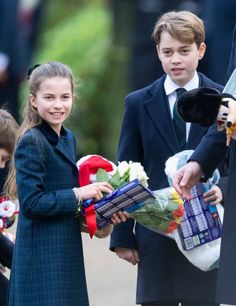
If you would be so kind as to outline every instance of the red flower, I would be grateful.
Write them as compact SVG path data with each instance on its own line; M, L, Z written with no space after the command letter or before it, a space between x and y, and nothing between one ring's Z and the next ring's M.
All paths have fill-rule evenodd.
M171 233L175 230L177 229L178 225L175 221L170 221L168 228L166 231L166 233Z

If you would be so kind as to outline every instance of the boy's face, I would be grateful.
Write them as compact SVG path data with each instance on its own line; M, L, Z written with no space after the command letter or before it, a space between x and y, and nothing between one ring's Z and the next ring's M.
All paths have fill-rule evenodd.
M162 32L160 39L160 43L157 47L157 52L163 68L165 72L174 82L180 86L183 86L190 81L193 77L198 65L199 60L203 58L205 51L206 47L204 43L201 44L199 48L197 46L195 42L191 44L185 43L178 40L174 38L167 32Z
M10 154L7 150L0 148L0 168L5 168L6 162L10 160Z

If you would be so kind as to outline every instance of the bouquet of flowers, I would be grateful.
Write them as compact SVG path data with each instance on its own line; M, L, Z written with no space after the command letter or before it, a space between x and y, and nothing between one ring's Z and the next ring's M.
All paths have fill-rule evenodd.
M118 162L118 166L101 156L97 155L88 155L79 160L77 164L79 171L79 182L81 186L94 182L109 182L115 189L113 193L103 197L105 198L95 203L91 200L85 201L80 208L79 213L87 217L87 211L91 206L95 207L94 212L97 221L98 227L105 226L111 222L109 216L113 213L122 210L129 212L130 216L138 222L154 231L166 235L174 231L180 222L183 215L183 211L182 200L174 189L170 187L155 191L148 190L148 178L141 164L137 162L127 161ZM100 205L107 205L106 209L102 210ZM101 214L105 222L100 222ZM86 217L87 224L89 230L89 221ZM119 196L121 200L117 200ZM107 206L109 210L107 213Z

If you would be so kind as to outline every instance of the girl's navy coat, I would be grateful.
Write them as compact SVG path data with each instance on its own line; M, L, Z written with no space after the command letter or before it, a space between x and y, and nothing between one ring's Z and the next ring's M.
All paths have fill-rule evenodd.
M110 246L113 251L115 247L122 247L138 249L141 261L138 266L137 295L137 304L145 302L178 299L184 299L210 301L215 301L215 292L217 271L203 272L193 266L187 260L178 250L174 241L151 231L138 224L134 225L132 219L115 227L111 236L111 241ZM145 169L149 178L149 187L153 190L160 189L168 186L168 182L164 171L166 160L171 156L180 151L180 149L172 122L168 101L164 89L164 81L165 77L163 77L147 87L130 94L126 100L126 108L121 133L118 154L118 161L131 160L141 162ZM207 128L192 123L186 149L194 149L200 142L202 138L207 132ZM207 78L203 75L199 74L200 82L200 86L205 87L213 87L221 90L222 87ZM217 132L214 126L208 138L208 142L212 140Z
M76 153L75 140L71 132L63 128L60 137L45 123L26 132L18 144L15 153L16 176L20 208L15 249L13 259L10 283L9 306L17 306L88 306L88 301L83 258L80 226L78 220L75 216L77 201L72 188L78 185L78 171L76 165Z

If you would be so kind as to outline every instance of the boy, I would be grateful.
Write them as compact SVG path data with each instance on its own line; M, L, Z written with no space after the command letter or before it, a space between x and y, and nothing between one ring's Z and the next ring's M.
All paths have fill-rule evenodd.
M195 15L187 11L169 12L163 15L157 22L154 28L153 37L156 43L157 53L166 74L152 84L128 95L126 99L126 106L120 138L118 153L118 160L132 160L142 163L149 178L149 186L153 191L169 186L164 172L165 162L169 157L182 150L195 148L207 132L207 128L194 124L184 124L175 113L175 102L179 90L189 90L199 87L212 87L222 90L222 86L212 81L202 74L196 71L199 61L203 58L206 47L204 42L205 34L203 22ZM116 226L111 236L110 248L121 258L133 264L138 264L137 303L146 306L178 306L180 302L182 306L216 306L215 299L216 275L217 271L202 272L189 263L179 251L174 241L151 231L130 220L124 224ZM212 134L217 133L216 129L212 129Z

